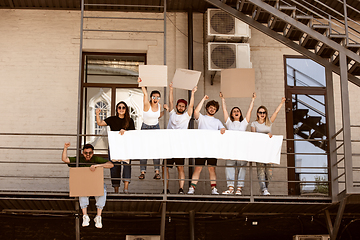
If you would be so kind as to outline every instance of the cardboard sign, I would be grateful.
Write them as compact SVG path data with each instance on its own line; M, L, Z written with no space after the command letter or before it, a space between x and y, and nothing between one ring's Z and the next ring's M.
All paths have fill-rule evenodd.
M96 167L95 171L91 171L89 167L76 167L70 168L69 175L69 181L70 197L89 196L104 196L104 182L103 167Z
M255 70L251 68L235 68L233 69L226 69L221 71L221 91L225 98L235 98L252 97L252 95L255 91Z
M196 86L197 86L199 79L201 75L201 72L192 70L182 69L177 69L174 76L172 81L173 83L173 87L182 89L191 90Z
M141 86L156 87L166 87L167 85L167 66L163 65L140 65L139 68L139 76L142 80L143 81L139 83L140 88Z

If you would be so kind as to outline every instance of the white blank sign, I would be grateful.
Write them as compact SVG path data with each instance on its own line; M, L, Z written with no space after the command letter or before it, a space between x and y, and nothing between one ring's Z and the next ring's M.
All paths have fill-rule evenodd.
M142 80L139 84L140 88L141 86L158 87L166 87L167 85L167 66L165 65L140 65L139 68L139 76Z
M201 75L201 72L192 70L182 69L177 69L174 76L172 81L173 83L173 87L182 89L191 90L196 86L197 86L199 79Z

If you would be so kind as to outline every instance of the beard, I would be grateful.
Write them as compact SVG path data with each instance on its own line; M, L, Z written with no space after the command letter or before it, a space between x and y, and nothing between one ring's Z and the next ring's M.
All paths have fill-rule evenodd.
M177 109L177 112L181 114L182 114L186 111L184 110L186 109L182 110Z

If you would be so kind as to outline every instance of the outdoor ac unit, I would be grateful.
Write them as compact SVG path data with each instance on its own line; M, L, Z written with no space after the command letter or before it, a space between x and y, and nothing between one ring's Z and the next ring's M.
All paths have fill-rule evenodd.
M208 40L221 41L222 39L227 40L231 39L247 41L251 36L251 34L249 26L236 18L225 12L221 10L217 9L207 9L207 33Z
M252 68L252 64L250 61L250 45L247 43L227 43L209 42L207 46L207 50L208 56L207 55L208 65L208 70L213 71L219 71L223 69L238 68Z
M293 238L293 240L330 240L330 236L328 235L294 235Z
M126 240L160 240L160 236L158 235L126 235Z

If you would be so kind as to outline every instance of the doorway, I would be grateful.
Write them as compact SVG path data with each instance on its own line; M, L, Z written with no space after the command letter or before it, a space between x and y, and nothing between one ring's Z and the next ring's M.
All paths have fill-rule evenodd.
M329 195L328 172L327 118L326 109L326 89L325 68L311 60L297 56L285 56L285 62L286 79L285 83L286 95L287 100L286 107L287 139L292 139L287 142L288 187L288 195Z
M110 129L106 127L97 126L95 112L97 108L101 109L100 117L102 120L108 117L115 115L116 111L115 107L118 102L122 101L126 102L129 107L131 117L134 121L136 129L140 129L142 121L143 103L143 94L137 83L139 69L139 65L146 64L146 54L120 54L98 53L83 53L82 99L81 106L82 112L81 119L82 139L82 144L90 143L95 147L96 153L107 157L108 151L107 133Z

